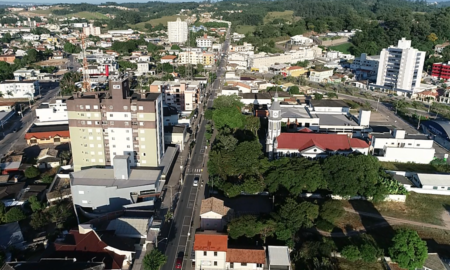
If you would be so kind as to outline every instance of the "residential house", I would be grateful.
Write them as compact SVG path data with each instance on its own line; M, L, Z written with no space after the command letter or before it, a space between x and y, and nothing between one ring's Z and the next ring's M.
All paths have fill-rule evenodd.
M38 261L24 261L6 262L4 266L0 270L27 270L32 269L36 270L41 269L54 269L77 270L104 270L106 265L102 262L95 262L87 261L85 262L79 261L75 258L63 258L47 259L43 258Z
M211 230L222 231L226 225L233 215L233 210L228 207L224 206L224 202L222 200L212 197L202 200L200 211L200 217L201 221L200 228L204 230Z
M61 158L57 157L58 151L59 150L54 149L46 148L41 150L37 158L37 167L40 169L48 169L55 168L61 165Z
M281 74L285 77L290 76L294 77L298 77L306 74L308 71L307 69L302 67L296 66L289 66L291 67L287 67L283 69L282 68Z
M18 221L14 221L16 222L7 223L2 225L0 225L0 250L9 250L10 248L23 249L25 241Z
M176 61L174 60L178 57L175 55L166 55L160 58L162 59L160 60L161 64L168 63L172 64Z
M255 269L258 270L262 270L265 264L266 256L266 251L262 248L251 248L247 249L241 248L228 248L226 254L226 269L245 270Z
M64 143L70 143L70 134L68 125L58 125L42 126L36 125L31 127L25 135L26 140L28 145L52 144L57 145Z
M7 207L19 205L23 204L24 203L20 201L20 197L21 197L23 193L23 189L25 185L25 182L19 182L17 183L4 183L0 184L0 201Z
M195 269L198 270L204 269L219 270L223 270L227 269L226 265L228 242L228 235L224 233L220 233L213 231L206 231L202 232L198 232L195 234L194 247L193 247L195 254Z

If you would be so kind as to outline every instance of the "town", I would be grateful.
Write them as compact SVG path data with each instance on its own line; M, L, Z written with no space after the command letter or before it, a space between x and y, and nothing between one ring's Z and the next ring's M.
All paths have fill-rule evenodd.
M0 3L0 269L135 270L314 270L450 270L450 72L449 2L340 0L320 2L307 0L247 0L209 1L195 2L116 2L70 4Z

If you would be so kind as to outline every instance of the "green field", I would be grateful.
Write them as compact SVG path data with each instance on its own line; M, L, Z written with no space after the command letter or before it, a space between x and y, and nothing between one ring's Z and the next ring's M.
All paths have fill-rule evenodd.
M108 18L103 14L98 12L94 12L82 11L84 12L73 13L65 15L64 17L75 17L84 18L88 20L97 19L104 19Z
M333 50L338 51L343 53L348 54L350 53L350 49L353 45L350 43L343 43L343 44L327 47L331 50Z
M294 12L291 10L285 10L287 11L279 12L268 12L264 19L264 23L267 23L272 21L275 19L279 18L284 19L290 21L292 18Z
M235 30L236 32L241 34L245 34L249 32L254 32L254 31L256 27L257 26L247 25L240 25L236 26Z
M175 15L171 16L164 16L160 18L154 19L144 22L139 23L134 25L129 25L130 28L139 30L144 31L148 29L145 29L145 25L146 23L150 23L153 26L155 26L161 23L162 24L167 27L167 22L172 21L176 21L176 20L178 17L183 20L184 20L188 17L186 16L182 16Z

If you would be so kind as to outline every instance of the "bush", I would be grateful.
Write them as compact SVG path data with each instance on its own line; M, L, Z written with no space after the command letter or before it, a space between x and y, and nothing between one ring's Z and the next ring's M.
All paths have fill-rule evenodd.
M13 207L6 213L5 218L5 222L8 223L9 223L22 220L26 218L26 217L21 208L19 207Z
M328 232L331 232L334 228L335 226L331 223L326 220L322 219L319 219L316 224L317 229Z
M41 181L44 183L48 184L52 183L52 182L54 178L55 177L53 177L49 175L46 175L42 177Z
M337 218L342 216L345 212L343 208L342 203L341 201L333 200L327 200L329 201L325 201L325 203L321 205L320 212L320 217L324 220L328 221L329 223L333 224Z
M31 166L26 169L24 173L27 178L32 179L37 177L41 174L40 173L39 169L33 166Z
M379 250L371 244L365 244L361 246L360 251L361 257L363 261L368 262L376 262L380 254Z
M344 247L341 253L342 256L348 260L353 262L359 260L360 258L360 253L359 248L353 245L349 245L349 246Z

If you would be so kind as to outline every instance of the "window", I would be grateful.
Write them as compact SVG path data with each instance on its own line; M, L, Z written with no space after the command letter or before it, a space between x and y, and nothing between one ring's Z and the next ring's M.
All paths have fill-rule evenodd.
M93 148L94 146L94 144L90 144L90 148Z
M125 122L125 126L129 126L129 122ZM127 129L127 131L128 131L128 130Z
M101 140L101 137L96 137L97 140Z
M130 145L127 145L127 148L130 148Z
M88 204L88 201L86 200L82 200L83 205L84 204Z
M216 252L214 252L214 256L217 256L218 253Z
M230 269L233 269L234 267L234 263L232 262L230 262Z
M145 141L145 138L141 138L141 141Z
M141 154L144 156L146 156L146 153Z
M143 110L143 106L139 106L139 110Z
M415 146L420 146L420 144L418 144Z
M214 260L214 266L217 266L218 265L216 260L215 262Z
M437 186L433 186L433 189L437 190Z
M146 160L143 160L142 163L145 164L146 164Z
M205 250L203 253L204 256L207 256L207 252Z
M139 122L140 126L143 126L144 124L144 122Z
M80 105L80 109L84 109L84 106L82 105Z
M145 149L145 145L141 145L141 148L144 149Z
M93 105L93 109L98 109L98 105Z
M110 117L113 117L113 114L110 114Z
M103 159L99 159L99 162L104 162L104 160Z
M144 130L140 130L140 133L143 134L144 132Z
M100 144L98 144L97 147L100 148L103 146Z
M128 117L128 114L124 114L124 117Z
M113 140L115 140L115 137L110 138Z
M96 160L95 159L91 159L91 162L95 162Z
M124 110L128 110L128 106L123 106L123 108Z
M113 107L112 104L111 106L110 104L109 109L111 109L112 111Z
M89 140L93 140L93 136L89 136Z
M86 109L90 109L90 105L86 105L85 107Z
M258 264L257 262L257 268L262 268L262 264Z
M144 118L144 115L143 114L139 114L139 118Z
M80 191L77 193L81 194L84 194L84 191Z
M113 148L116 148L116 145L112 145Z
M241 263L241 266L247 266L247 263Z
M126 137L126 140L129 141L130 139L130 137ZM128 133L128 132L127 131L127 133Z

